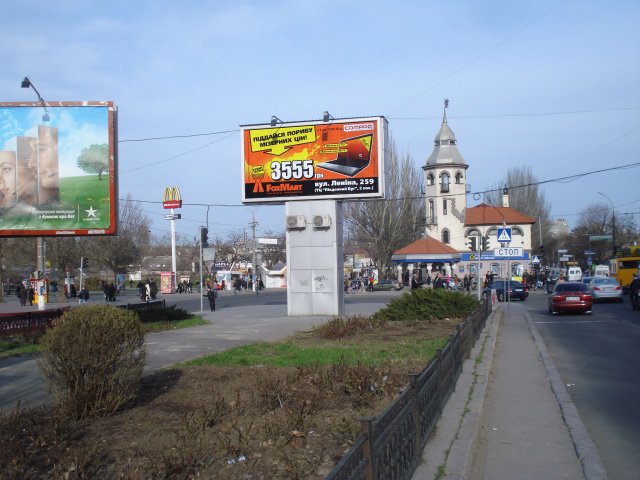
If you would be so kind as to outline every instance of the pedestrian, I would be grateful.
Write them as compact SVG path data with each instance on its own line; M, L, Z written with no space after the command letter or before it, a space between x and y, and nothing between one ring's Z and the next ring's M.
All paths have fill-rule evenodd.
M412 277L411 282L411 290L420 288L420 286L417 280L417 276L415 273Z
M88 290L85 285L80 291L78 295L79 303L82 304L86 304L88 299L90 295Z
M262 278L260 277L258 281L258 285L257 287L256 294L257 294L262 290L265 288L264 285Z
M213 289L209 288L207 292L207 297L209 301L211 311L215 311L216 307L216 298L218 293L216 289L215 288Z
M23 285L20 291L20 302L22 306L26 306L26 303L29 297L29 290L31 289L24 286Z
M147 280L145 287L144 299L147 303L150 300L151 296L151 286L150 281Z
M33 302L35 298L35 294L34 290L30 284L27 291L27 300L29 301L29 305L32 306L33 306Z
M69 290L69 297L73 299L77 297L77 292L75 286L75 284L71 284Z

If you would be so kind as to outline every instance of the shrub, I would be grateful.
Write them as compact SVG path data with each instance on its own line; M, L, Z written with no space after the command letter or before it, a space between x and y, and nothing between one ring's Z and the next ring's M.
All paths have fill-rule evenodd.
M476 309L480 303L476 298L463 292L440 289L414 289L398 298L394 298L387 306L374 314L373 318L394 321L405 321L409 322L420 321L433 321L437 319L452 318L464 318Z
M57 405L65 414L74 419L107 416L119 410L135 397L143 370L146 352L142 327L136 315L132 312L106 305L96 305L76 308L64 314L54 327L42 339L42 357L37 361Z
M334 340L354 335L361 331L371 330L384 324L384 318L376 318L359 315L355 315L350 317L332 317L329 321L314 328L314 333L317 337Z
M169 307L154 307L144 310L136 310L136 313L142 323L152 322L164 322L185 320L191 318L192 316L189 312L181 308L177 308L173 305Z

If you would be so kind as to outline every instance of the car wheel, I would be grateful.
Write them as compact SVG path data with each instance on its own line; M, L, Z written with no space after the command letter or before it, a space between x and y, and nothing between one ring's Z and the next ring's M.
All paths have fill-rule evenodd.
M586 310L588 311L584 312L586 315L592 315L592 311L590 310Z

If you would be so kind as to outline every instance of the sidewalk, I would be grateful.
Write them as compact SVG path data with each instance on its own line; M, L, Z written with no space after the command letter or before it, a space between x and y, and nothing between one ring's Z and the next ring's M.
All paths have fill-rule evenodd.
M436 427L436 432L423 451L421 463L413 476L414 480L454 479L495 480L607 479L596 450L534 325L521 303L498 304L464 366L463 371Z

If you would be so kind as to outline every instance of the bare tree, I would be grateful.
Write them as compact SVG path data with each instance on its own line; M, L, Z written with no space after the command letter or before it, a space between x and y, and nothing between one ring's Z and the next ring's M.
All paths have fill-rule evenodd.
M114 277L119 273L126 273L129 264L139 264L142 257L142 252L149 244L150 239L149 230L150 221L141 208L139 204L128 196L120 205L120 213L118 235L109 237L102 237L94 239L86 239L83 243L83 250L89 257L93 257L99 265L113 271Z
M384 271L391 266L391 257L394 251L414 241L423 234L423 225L425 214L425 205L421 194L424 183L422 170L414 163L410 156L406 155L401 159L393 140L389 144L386 161L387 167L388 197L383 200L345 202L345 220L351 237L361 246L366 248L380 270Z
M533 173L530 166L526 165L521 167L516 167L508 170L504 180L495 185L492 190L486 194L486 201L491 204L498 206L502 205L502 194L504 186L508 188L509 198L509 206L535 219L540 224L536 226L542 234L542 244L547 243L550 239L550 205L541 191L540 191L537 178ZM532 246L536 243L532 241Z

